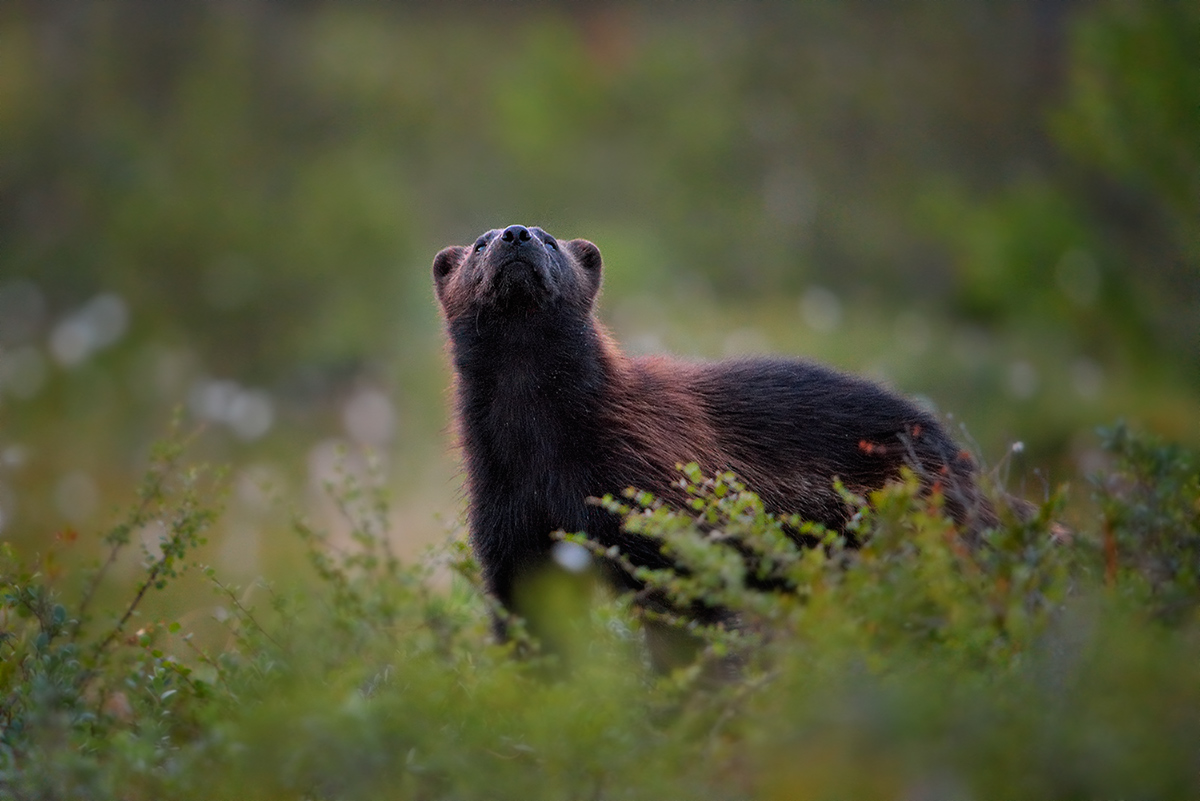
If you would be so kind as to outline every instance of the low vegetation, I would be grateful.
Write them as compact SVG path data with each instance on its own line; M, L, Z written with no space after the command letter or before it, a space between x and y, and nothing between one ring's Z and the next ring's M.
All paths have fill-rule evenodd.
M856 510L851 532L864 545L851 550L836 533L774 517L732 476L708 477L683 469L693 508L672 511L642 492L602 502L625 517L629 530L660 538L684 571L639 571L644 582L679 605L716 604L737 612L740 628L707 627L659 613L657 621L685 627L704 645L697 663L660 677L647 669L635 598L608 596L593 578L598 559L621 560L576 535L563 534L564 568L539 588L561 634L551 655L519 635L507 646L491 642L488 611L466 546L455 542L418 564L403 564L389 551L388 497L369 480L348 475L331 490L352 535L336 539L300 520L293 527L311 570L293 586L232 587L194 557L220 507L220 474L184 464L180 443L160 447L129 511L104 537L106 557L81 569L68 532L28 564L6 549L0 569L0 795L7 798L453 799L780 798L1168 798L1200 795L1200 464L1196 454L1116 428L1104 433L1111 464L1093 480L1096 517L1068 534L1054 524L1062 505L1053 497L1029 520L1009 519L973 548L911 477L864 498L846 497ZM221 633L158 617L152 609L188 569L209 583L217 599ZM135 581L117 578L112 566L142 547L142 569ZM798 527L824 544L800 550L785 532Z

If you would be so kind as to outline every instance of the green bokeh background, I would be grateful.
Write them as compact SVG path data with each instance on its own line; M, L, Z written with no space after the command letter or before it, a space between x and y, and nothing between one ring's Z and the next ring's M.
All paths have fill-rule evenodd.
M951 415L987 464L1000 464L1015 490L1038 498L1048 486L1073 481L1074 514L1087 514L1084 478L1099 458L1094 426L1120 418L1179 441L1200 443L1200 5L1178 2L743 3L65 3L8 1L0 11L0 536L35 549L62 529L94 530L113 515L175 407L205 426L198 453L234 468L229 516L213 545L227 570L269 573L278 521L264 505L259 483L267 478L289 504L308 506L339 442L375 448L398 489L404 553L440 537L461 512L448 409L449 376L428 271L434 252L515 221L598 243L606 260L602 315L629 351L708 357L759 350L813 357L879 378Z

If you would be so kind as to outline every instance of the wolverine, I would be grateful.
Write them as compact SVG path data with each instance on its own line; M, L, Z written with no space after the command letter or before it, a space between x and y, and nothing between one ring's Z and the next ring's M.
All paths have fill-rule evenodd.
M597 318L596 303L602 280L602 258L597 246L583 239L560 241L539 227L511 225L484 233L472 245L447 247L434 257L433 278L446 329L455 378L456 425L465 468L470 540L487 589L503 606L513 610L519 584L549 563L555 531L582 532L605 547L616 545L634 564L655 568L670 566L655 540L622 531L619 518L588 500L634 487L682 504L677 465L694 462L708 475L730 470L760 495L768 511L801 516L836 530L848 523L849 509L835 488L835 478L851 491L861 495L897 477L903 465L915 470L928 491L942 491L947 511L970 532L995 524L995 515L976 487L974 463L929 412L873 382L806 360L776 357L691 361L661 356L627 357ZM610 578L620 587L637 589L635 579L613 568Z

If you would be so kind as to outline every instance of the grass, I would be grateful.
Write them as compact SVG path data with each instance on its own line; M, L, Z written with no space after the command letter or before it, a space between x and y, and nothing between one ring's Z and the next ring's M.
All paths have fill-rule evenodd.
M1200 463L1193 452L1115 427L1104 436L1111 466L1093 481L1098 517L1064 541L1051 532L1060 502L1052 497L1031 520L1008 519L977 548L967 548L935 497L922 496L911 477L852 503L860 549L848 549L836 534L807 527L825 546L798 550L784 532L803 521L775 519L733 476L680 475L692 491L692 509L669 510L644 493L605 501L631 530L660 538L685 571L640 572L647 585L676 602L720 604L740 617L736 630L659 614L654 625L679 625L702 643L697 662L663 676L649 671L642 636L648 614L599 588L591 569L550 574L538 589L557 622L556 648L544 654L527 639L496 645L469 549L455 541L418 561L401 561L389 548L390 499L374 480L345 475L329 489L351 535L336 539L301 519L292 526L309 574L290 583L231 585L196 556L222 505L221 473L186 463L179 439L159 447L128 513L104 535L105 555L87 570L75 566L69 535L30 561L4 551L0 683L0 796L15 798L433 799L1195 797L1200 789L1200 627ZM188 571L208 584L223 611L219 636L156 612ZM131 582L110 570L152 522L162 541L143 550L141 574ZM611 559L575 534L563 539ZM725 681L711 682L712 665L725 666Z

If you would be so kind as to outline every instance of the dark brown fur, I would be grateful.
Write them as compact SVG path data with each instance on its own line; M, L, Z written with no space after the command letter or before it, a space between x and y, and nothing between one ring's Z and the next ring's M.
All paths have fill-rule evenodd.
M593 315L602 275L599 249L583 239L560 243L538 227L511 226L483 234L473 247L450 247L437 254L432 271L444 316L456 375L457 420L467 475L469 533L489 591L511 608L517 582L547 563L554 530L582 531L606 546L617 544L635 563L658 568L666 563L655 542L623 532L616 518L587 500L634 486L670 500L678 498L676 464L696 461L707 474L732 469L777 513L797 513L835 528L845 525L848 509L833 488L835 476L858 493L881 486L907 464L945 493L948 511L973 530L994 522L989 507L978 499L971 461L926 411L873 383L810 362L777 358L738 359L718 362L689 362L663 357L627 358ZM631 578L614 576L632 588Z

